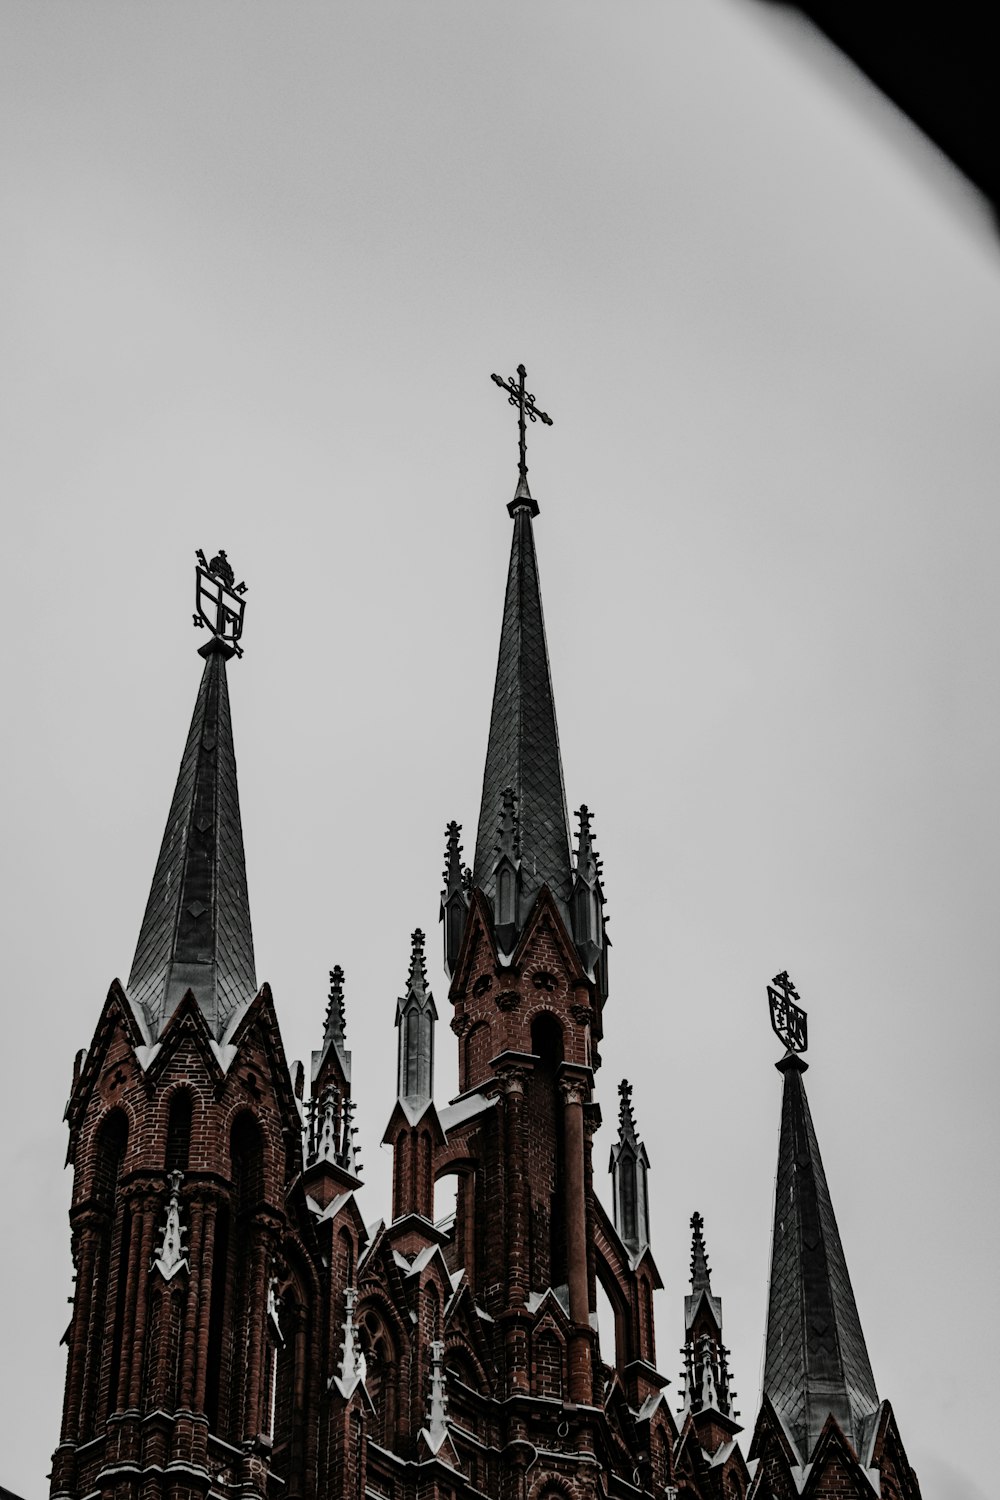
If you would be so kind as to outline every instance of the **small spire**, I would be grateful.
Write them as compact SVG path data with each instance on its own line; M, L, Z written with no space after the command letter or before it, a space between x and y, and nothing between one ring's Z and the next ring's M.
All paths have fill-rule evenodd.
M505 857L516 863L518 857L518 835L515 794L512 786L505 786L501 796L501 805L498 823L496 851L498 858Z
M441 1451L450 1439L447 1417L446 1379L444 1368L445 1343L436 1338L430 1345L431 1364L430 1373L430 1386L427 1413L427 1424L421 1435L434 1456L443 1457ZM453 1450L447 1448L446 1453L453 1455Z
M690 1222L692 1233L692 1244L690 1268L691 1272L691 1291L695 1294L703 1290L711 1292L710 1270L703 1233L703 1217L696 1210L692 1215Z
M719 1442L718 1419L723 1417L732 1432L739 1430L733 1406L734 1392L731 1387L728 1360L729 1352L722 1341L722 1300L713 1294L704 1235L704 1220L697 1210L691 1217L692 1244L691 1253L691 1293L685 1297L685 1342L684 1349L685 1404L700 1423L702 1443L715 1447ZM712 1420L707 1428L700 1418L703 1412Z
M408 988L412 994L422 996L427 993L426 978L426 964L424 951L425 935L422 930L418 928L411 934L411 946L410 967L408 981Z
M433 1092L433 1030L437 1015L433 997L427 985L424 949L425 936L422 930L416 928L411 937L410 966L406 994L397 1001L396 1024L398 1031L398 1098L412 1111L422 1111L431 1100Z
M462 846L460 840L462 825L453 820L446 826L446 864L443 876L445 887L445 897L463 892Z
M164 1279L169 1281L182 1269L189 1269L186 1247L183 1242L185 1232L181 1224L179 1194L183 1173L174 1170L168 1177L170 1192L162 1239L151 1268L159 1270Z
M613 1216L616 1230L633 1257L639 1256L649 1244L648 1172L649 1160L636 1128L632 1105L632 1085L624 1078L619 1085L619 1122L618 1141L612 1146L609 1168L612 1174L613 1202Z
M595 981L601 1000L606 999L608 991L607 960L608 939L605 931L604 898L602 883L602 863L595 849L591 824L592 814L588 806L583 803L576 813L579 823L573 878L571 911L574 941L582 961L591 979Z
M622 1079L618 1089L620 1101L619 1108L619 1144L628 1143L634 1147L638 1145L638 1138L636 1130L632 1101L633 1087L627 1079Z
M574 815L580 821L577 836L576 865L575 874L590 885L596 882L600 873L600 862L594 848L591 824L592 812L584 802Z
M444 924L444 964L449 977L453 974L457 962L465 927L468 905L466 871L462 864L461 825L452 820L446 827L446 863L443 877L444 881L439 918Z
M344 970L340 965L336 965L329 973L330 984L324 1031L324 1048L334 1043L342 1049L346 1041L346 1017L344 993Z
M430 1394L428 1410L428 1429L432 1436L444 1433L447 1421L447 1402L444 1371L444 1343L440 1340L433 1340L431 1344L431 1371Z
M358 1344L353 1318L357 1292L355 1288L350 1286L345 1289L345 1314L343 1326L343 1340L341 1346L341 1362L339 1376L336 1381L345 1399L350 1397L359 1384L364 1384L366 1376L366 1362L365 1357Z

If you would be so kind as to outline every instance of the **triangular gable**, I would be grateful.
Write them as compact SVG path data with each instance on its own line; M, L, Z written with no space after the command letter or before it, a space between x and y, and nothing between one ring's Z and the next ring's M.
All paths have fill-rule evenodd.
M289 1068L283 1047L272 994L269 985L265 982L227 1038L228 1045L233 1047L233 1061L256 1028L268 1062L268 1071L283 1124L288 1127L296 1139L301 1128L301 1118Z
M404 1100L397 1098L382 1138L382 1144L393 1144L400 1130L416 1129L421 1126L426 1126L431 1129L436 1147L446 1145L446 1136L433 1100L428 1101L418 1112L411 1109Z
M520 970L528 958L532 944L540 933L554 938L563 962L567 984L571 988L577 985L591 983L567 928L564 918L547 884L543 883L522 925L520 936L510 958L510 965Z
M453 1001L464 998L468 989L473 968L477 966L482 945L486 943L495 966L499 966L499 958L493 930L492 912L480 889L474 888L471 893L468 914L453 977L449 989L449 996Z
M762 1397L761 1407L755 1425L748 1455L750 1460L763 1456L771 1446L777 1447L788 1464L799 1469L803 1465L791 1434L767 1396Z
M158 1049L149 1066L147 1076L152 1084L162 1079L171 1063L186 1044L191 1044L203 1064L207 1075L215 1085L222 1081L224 1074L213 1046L213 1038L203 1012L192 991L187 989L161 1032Z
M824 1424L812 1455L808 1476L802 1490L803 1500L824 1496L834 1490L846 1500L872 1500L879 1493L864 1473L853 1447L834 1417L830 1414Z
M116 1032L120 1032L130 1052L140 1076L145 1075L139 1053L146 1043L146 1031L140 1024L119 981L115 978L110 987L91 1042L75 1081L64 1113L71 1132L66 1164L73 1164L76 1133L90 1099L98 1085Z

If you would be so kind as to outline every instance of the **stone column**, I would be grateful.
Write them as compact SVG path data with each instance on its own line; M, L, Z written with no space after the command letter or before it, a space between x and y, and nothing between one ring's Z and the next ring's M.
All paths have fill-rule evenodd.
M75 1222L73 1230L73 1260L76 1274L62 1431L62 1440L75 1442L80 1440L80 1419L85 1375L89 1361L89 1351L94 1332L92 1326L92 1312L96 1265L100 1246L102 1223L97 1215L90 1213Z
M504 1099L504 1231L506 1267L506 1306L502 1318L505 1325L505 1357L508 1392L530 1392L527 1300L530 1288L530 1208L528 1187L524 1089L527 1069L523 1064L502 1064L497 1070Z
M584 1081L571 1075L560 1078L559 1084L564 1103L565 1213L570 1319L575 1326L569 1349L569 1394L571 1401L588 1404L592 1401L591 1335L587 1269L586 1214L584 1183L584 1133L583 1110L586 1086Z
M131 1313L131 1333L127 1316L123 1339L129 1348L128 1406L134 1410L140 1409L142 1402L142 1382L146 1331L149 1303L149 1274L158 1219L165 1216L165 1206L156 1195L148 1191L142 1200L140 1233L133 1237L137 1241L136 1282L130 1299Z

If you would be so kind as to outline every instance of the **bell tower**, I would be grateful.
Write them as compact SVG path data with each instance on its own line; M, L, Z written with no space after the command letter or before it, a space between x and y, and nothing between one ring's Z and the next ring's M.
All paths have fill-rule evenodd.
M278 1240L286 1226L285 1189L300 1118L267 985L257 988L226 667L241 650L245 586L237 585L224 551L209 562L199 553L196 622L209 627L202 677L127 986L113 981L89 1050L78 1055L67 1113L74 1178L71 1219L76 1288L70 1329L62 1429L51 1478L53 1496L158 1496L203 1493L219 1480L245 1494L265 1494L272 1469L292 1474L292 1402L278 1298Z

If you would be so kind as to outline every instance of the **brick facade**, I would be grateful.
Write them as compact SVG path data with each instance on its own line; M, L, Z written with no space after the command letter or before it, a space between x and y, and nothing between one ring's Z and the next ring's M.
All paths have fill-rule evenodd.
M290 1075L268 986L224 1012L217 997L253 967L243 888L222 892L238 917L240 965L225 964L226 921L208 959L198 947L204 899L244 868L222 653L210 652L140 942L145 1000L112 985L89 1051L79 1057L67 1112L74 1183L70 1217L76 1281L60 1439L53 1461L52 1500L364 1500L763 1500L881 1494L881 1500L920 1500L888 1406L883 1402L859 1453L831 1418L813 1455L798 1455L767 1401L752 1440L753 1475L737 1445L722 1363L721 1303L712 1297L705 1266L696 1272L687 1329L689 1385L681 1418L672 1414L657 1367L652 1293L662 1285L649 1242L645 1152L635 1134L626 1084L613 1163L614 1209L610 1215L594 1193L593 1147L601 1116L592 1096L608 981L600 869L585 807L572 863L529 509L518 497L475 875L461 868L458 824L450 824L442 914L460 1092L446 1109L432 1100L435 1007L423 977L423 934L415 933L409 987L399 1006L399 1098L384 1132L394 1154L391 1218L367 1229L361 1212L341 971L333 971L325 1032L308 1076ZM455 1219L434 1223L434 1183L455 1178ZM167 1016L162 996L202 963L201 994L189 988ZM179 867L187 871L183 910L165 921ZM610 1302L615 1328L596 1332L598 1287Z

